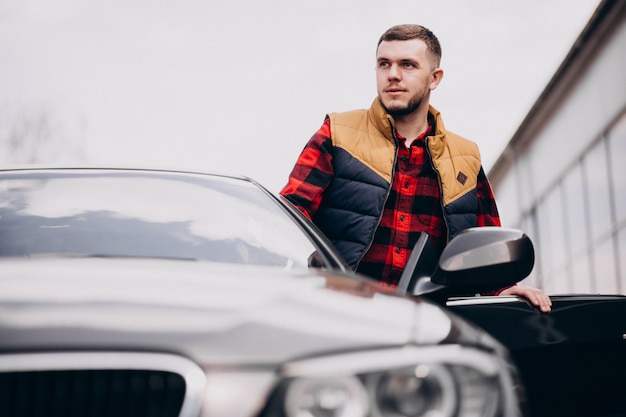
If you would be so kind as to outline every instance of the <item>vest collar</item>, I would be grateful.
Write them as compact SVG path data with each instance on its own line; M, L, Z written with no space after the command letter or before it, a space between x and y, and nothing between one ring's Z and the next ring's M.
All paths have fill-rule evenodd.
M393 133L395 130L395 123L393 117L389 114L386 111L379 99L375 98L368 111L368 116L369 120L380 133L388 140L395 143L395 138Z
M395 130L395 122L392 116L387 112L377 96L374 100L368 111L369 119L380 132L389 140L393 142L395 141L393 133ZM445 129L441 115L437 109L430 105L429 106L429 113L432 115L435 122L435 136L441 141L445 135Z

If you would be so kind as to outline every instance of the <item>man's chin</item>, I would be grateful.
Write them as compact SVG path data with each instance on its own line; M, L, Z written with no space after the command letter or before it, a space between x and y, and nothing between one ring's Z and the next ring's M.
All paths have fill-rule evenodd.
M397 102L382 101L383 106L387 112L391 113L404 111L408 109L406 104Z
M383 106L388 113L393 116L404 116L412 113L419 107L419 103L408 104L404 103L394 102L386 102L382 101Z
M412 112L416 109L405 106L392 106L388 107L385 107L387 112L394 117L407 115L412 113Z

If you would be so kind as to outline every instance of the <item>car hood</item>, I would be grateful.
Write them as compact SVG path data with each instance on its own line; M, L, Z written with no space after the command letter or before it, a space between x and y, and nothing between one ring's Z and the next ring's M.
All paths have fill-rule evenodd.
M398 297L370 281L308 271L288 271L275 268L173 260L70 258L51 259L3 260L0 274L0 349L7 351L111 349L165 351L178 353L206 363L268 364L318 353L394 345L441 343L453 332L455 320L439 307L427 302Z

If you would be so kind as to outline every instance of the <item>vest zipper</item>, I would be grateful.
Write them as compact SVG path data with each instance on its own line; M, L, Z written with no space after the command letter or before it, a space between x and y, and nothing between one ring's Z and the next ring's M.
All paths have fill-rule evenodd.
M356 264L355 268L355 272L365 255L372 246L376 231L382 220L384 213L384 209L392 188L393 184L393 180L395 173L395 169L397 160L398 152L398 140L395 133L391 119L388 119L390 125L390 129L394 140L394 158L391 171L390 184L388 188L387 193L383 202L383 205L377 221L376 226L368 244L365 248L362 254L359 258Z

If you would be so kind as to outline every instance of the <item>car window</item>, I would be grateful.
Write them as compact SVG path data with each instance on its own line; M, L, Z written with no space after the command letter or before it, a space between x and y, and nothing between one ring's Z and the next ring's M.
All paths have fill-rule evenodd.
M31 174L0 176L0 257L53 256L149 257L186 259L279 266L284 268L305 267L315 248L304 233L271 197L251 182L224 177L180 174L144 174L131 172L122 174L109 173L40 175Z

